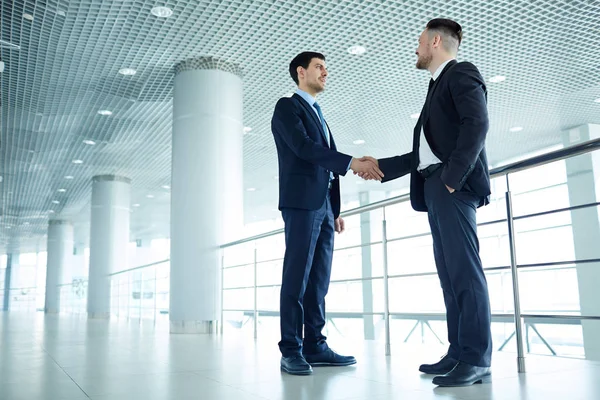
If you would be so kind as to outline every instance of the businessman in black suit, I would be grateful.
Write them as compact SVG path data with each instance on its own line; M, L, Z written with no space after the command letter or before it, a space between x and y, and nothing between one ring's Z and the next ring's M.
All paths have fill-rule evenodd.
M400 156L377 160L379 167L385 175L383 182L398 178L410 173L410 196L412 207L417 211L427 212L432 233L434 256L446 307L449 347L447 354L438 363L421 365L420 371L435 375L433 383L442 386L462 386L489 381L491 377L491 319L488 289L479 254L476 221L476 209L489 203L490 181L484 144L489 125L487 109L487 93L484 80L476 67L468 62L457 62L455 58L462 38L462 30L460 24L447 19L434 19L428 23L419 40L417 68L429 71L432 75L426 100L414 130L413 151Z
M285 225L286 252L284 256L280 306L281 341L279 347L282 354L281 369L289 374L304 375L312 373L312 365L345 366L357 363L354 357L339 355L329 348L322 330L325 324L325 298L329 285L335 232L344 232L344 220L339 216L341 206L339 176L345 175L350 168L356 173L364 173L380 181L383 175L376 165L376 161L356 159L338 151L320 106L316 101L316 96L325 89L328 73L324 57L321 53L303 52L290 62L289 73L299 88L292 97L281 98L276 104L272 120L272 131L277 149L279 168L279 205Z

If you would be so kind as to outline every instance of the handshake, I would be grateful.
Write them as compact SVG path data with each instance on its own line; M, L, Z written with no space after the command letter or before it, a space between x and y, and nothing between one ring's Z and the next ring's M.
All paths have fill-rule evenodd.
M357 175L366 180L376 180L381 181L384 176L382 172L379 168L378 160L369 156L365 156L361 158L353 158L351 164L350 168L356 176Z

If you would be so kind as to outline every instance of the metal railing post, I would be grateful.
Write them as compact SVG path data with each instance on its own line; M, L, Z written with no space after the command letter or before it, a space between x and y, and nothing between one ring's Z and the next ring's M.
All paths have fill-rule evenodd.
M385 333L385 355L388 356L391 354L390 331L390 320L389 303L388 260L387 237L387 223L385 213L385 207L383 207L382 234L383 260L383 275L384 297L384 311Z
M256 339L257 338L258 328L258 310L257 312L258 307L257 300L258 296L257 291L257 251L256 246L255 244L254 251L254 263L253 267L254 279L253 278L254 284L254 289L253 287L254 295L254 311L253 309L254 315L254 338Z
M506 178L507 189L506 194L507 220L508 224L508 233L511 261L511 266L513 293L514 305L515 330L515 334L517 345L517 349L518 373L525 373L526 371L524 352L522 328L522 319L520 305L520 295L518 281L518 273L516 253L514 224L511 193L509 183L509 176L507 173Z
M223 248L221 251L221 284L220 282L221 290L221 313L220 330L221 336L224 332L224 258L225 256Z

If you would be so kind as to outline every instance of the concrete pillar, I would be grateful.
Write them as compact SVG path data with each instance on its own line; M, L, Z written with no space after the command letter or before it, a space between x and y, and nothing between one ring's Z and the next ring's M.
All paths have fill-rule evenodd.
M70 276L72 272L73 250L73 226L69 221L55 220L50 220L48 229L47 244L46 292L45 293L45 313L58 313L60 310L60 304L61 284L70 283Z
M7 256L7 262L5 271L4 286L3 307L3 311L8 311L10 304L10 293L11 281L12 265L12 261L13 255L9 253Z
M109 274L123 269L128 260L127 255L129 238L130 216L130 179L113 175L95 176L92 181L92 201L90 239L90 256L87 309L89 318L108 318L110 314L110 302L111 290Z
M599 197L597 193L600 189L600 153L596 151L565 160L567 172L567 179L570 205L578 205L597 202ZM600 221L597 207L583 209L571 211L571 215L575 255L576 260L580 260L600 258L598 249L600 242ZM582 315L600 316L600 294L597 289L600 282L600 262L577 264L577 273L580 304ZM584 321L582 323L585 355L587 359L600 360L600 321ZM600 137L600 125L583 125L569 130L563 133L564 142L565 146L571 145Z
M240 69L234 64L211 57L201 57L186 60L176 65L174 87L171 204L171 233L170 324L172 333L204 333L215 331L215 321L220 320L221 300L221 253L219 245L234 238L240 232L243 225L243 112L242 82Z

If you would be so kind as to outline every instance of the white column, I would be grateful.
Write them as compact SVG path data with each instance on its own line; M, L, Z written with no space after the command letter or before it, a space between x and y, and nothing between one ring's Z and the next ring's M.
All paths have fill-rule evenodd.
M175 67L173 111L172 179L171 190L171 248L170 309L171 333L208 333L215 329L215 322L220 318L221 300L221 254L219 245L234 238L240 232L243 225L243 113L242 80L239 68L227 62L210 57L201 57L183 61Z
M9 311L10 304L10 296L11 280L12 274L13 254L7 252L7 262L5 271L4 284L3 309L2 307L2 311Z
M58 313L60 310L60 295L61 289L59 285L69 282L67 276L71 272L71 268L73 259L73 243L74 237L73 226L70 222L61 220L50 220L49 223L47 241L47 265L46 278L45 313Z
M571 206L599 202L597 193L600 189L600 153L597 151L581 155L566 160L567 178L569 197ZM600 224L598 206L571 211L571 215L575 256L577 260L594 259L600 258L598 247L600 240ZM581 314L589 316L600 316L600 294L597 289L600 281L600 262L577 264L577 277ZM584 320L582 325L585 355L587 359L600 360L600 321ZM600 125L583 125L566 131L563 136L565 145L571 145L600 137Z
M94 176L92 187L91 227L90 232L90 255L87 310L89 318L108 318L110 314L110 301L111 291L109 274L123 269L127 263L127 250L129 238L130 218L130 179L112 175Z

